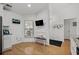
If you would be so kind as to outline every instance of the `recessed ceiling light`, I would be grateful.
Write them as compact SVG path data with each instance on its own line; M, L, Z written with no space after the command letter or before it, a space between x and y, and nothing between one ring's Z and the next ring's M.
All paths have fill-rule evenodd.
M27 7L31 7L31 4L28 4Z

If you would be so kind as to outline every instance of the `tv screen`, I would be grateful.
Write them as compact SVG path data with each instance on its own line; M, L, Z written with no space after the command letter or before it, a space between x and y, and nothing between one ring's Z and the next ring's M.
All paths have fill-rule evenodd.
M20 24L20 20L16 19L12 19L12 23L19 24Z
M36 26L43 26L44 25L43 20L39 20L35 22L36 24Z

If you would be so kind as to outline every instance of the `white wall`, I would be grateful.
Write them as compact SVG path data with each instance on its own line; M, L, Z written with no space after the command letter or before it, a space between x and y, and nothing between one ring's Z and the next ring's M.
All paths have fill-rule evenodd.
M33 20L34 24L34 37L39 37L37 36L43 35L47 40L47 44L49 44L49 16L48 9L44 9L42 10L36 14L32 15L28 15L24 16L25 20ZM35 21L37 20L41 20L42 18L44 22L44 26L41 26L39 27L35 25ZM30 42L35 42L34 38L25 38L25 40L23 41Z
M18 39L22 39L22 38L24 39L21 41L25 42L32 42L35 40L33 38L23 38L24 37L24 29L20 29L20 28L24 28L24 20L31 20L35 21L36 20L43 19L45 24L44 26L38 27L35 26L34 29L35 33L34 34L35 36L38 35L39 32L43 34L44 34L44 35L47 39L47 43L49 43L49 38L54 39L52 38L56 38L56 40L64 41L64 27L60 29L53 29L52 26L56 24L63 24L64 26L64 19L72 18L76 18L77 17L78 19L79 12L78 11L79 9L75 6L67 4L62 4L56 3L58 4L49 4L49 12L48 9L43 10L37 13L38 14L30 15L22 16L15 13L6 11L2 11L2 7L0 7L0 11L3 13L1 13L0 14L3 14L3 18L4 16L3 21L3 25L10 25L11 30L12 34L16 35L17 36L16 40L18 37ZM12 24L11 20L12 18L16 18L21 20L21 24ZM49 29L50 31L50 38L49 35ZM17 43L18 41L18 40L16 41ZM78 32L77 33L79 36ZM50 28L49 27L50 24ZM49 18L50 16L50 19ZM50 20L50 23L49 22ZM19 40L20 41L22 40Z
M11 41L6 41L6 42L4 40L6 40L6 38L5 39L3 38L3 45L5 45L5 46L7 48L8 46L12 44L19 43L19 42L22 42L24 38L24 32L23 31L24 29L23 28L25 27L23 26L23 20L24 20L23 17L21 15L16 14L17 13L11 12L11 11L5 11L3 10L3 5L0 5L0 16L2 16L2 26L9 26L10 32L12 35L10 35L10 39L9 40L11 40ZM20 20L21 24L14 24L12 23L12 18L19 19ZM8 43L10 43L11 42L11 44L8 45ZM5 49L4 47L3 49ZM4 36L3 37L4 37ZM8 37L8 36L7 36ZM5 42L5 43L4 42ZM5 43L6 43L6 44Z
M77 29L76 34L77 32L77 37L79 37L79 17L77 20Z
M0 17L2 14L3 9L2 11L2 9L3 7L0 3Z
M79 11L78 4L74 4L62 3L54 3L52 4L48 4L52 6L51 8L53 9L51 9L53 12L53 14L56 14L61 16L65 19L71 18L75 18L79 16L79 12L78 9Z
M24 27L23 27L23 19L22 16L19 15L15 13L12 12L9 12L9 11L3 11L3 26L9 26L10 31L12 35L12 40L14 40L15 42L18 42L18 40L21 41L23 39L23 35L24 35L23 30ZM14 24L12 23L12 18L20 20L21 24ZM15 39L15 40L14 39Z
M48 45L49 43L49 20L50 22L49 17L48 9L45 9L43 10L37 14L37 19L34 21L43 19L44 23L44 26L41 26L39 27L35 25L35 36L38 37L41 35L42 35L46 38L47 42Z
M68 4L68 3L61 4L61 3L53 3L53 4L49 4L49 10L50 10L50 21L52 22L52 21L54 21L54 18L57 23L58 21L56 21L56 19L59 19L59 20L62 19L62 23L64 19L71 19L71 18L77 18L78 21L79 21L79 4L70 4L70 3ZM77 27L77 36L79 36L78 32L79 33L79 27ZM79 25L79 22L78 22ZM62 35L62 36L64 36ZM52 20L51 20L52 19ZM60 21L59 21L60 22ZM54 34L53 34L54 35Z
M26 21L27 20L31 20L35 21L41 19L45 20L44 21L44 26L39 27L35 26L34 27L34 36L38 36L42 34L47 38L47 44L49 44L49 39L52 38L50 39L56 38L56 40L64 41L64 18L60 15L61 14L57 12L57 10L52 6L54 5L49 5L49 9L46 9L39 12L35 15L28 15L27 17L25 16ZM52 27L54 24L63 24L63 28L54 30ZM26 39L27 42L27 40L31 41L32 40ZM49 36L50 34L50 38ZM50 13L50 14L49 15L49 13ZM49 20L49 18L50 18L50 19ZM34 25L35 25L35 24L34 23ZM51 30L50 31L50 29L51 29ZM50 33L49 34L49 32L50 32Z
M52 4L49 4L49 10L50 14L49 12L50 16L50 38L54 40L64 41L64 19L60 14L57 9L56 11L56 8L60 9L58 8L60 7ZM63 27L59 29L55 28L53 28L54 25L58 24L56 25L61 24L63 25Z

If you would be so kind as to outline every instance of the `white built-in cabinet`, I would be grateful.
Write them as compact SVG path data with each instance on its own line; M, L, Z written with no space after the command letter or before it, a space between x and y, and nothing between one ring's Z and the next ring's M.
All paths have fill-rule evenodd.
M15 35L11 35L12 40L11 38L12 44L13 45L23 42L22 37Z
M3 38L3 50L4 50L8 49L12 47L11 35L4 35Z
M13 45L23 42L21 37L19 37L15 35L3 35L3 51L12 47Z

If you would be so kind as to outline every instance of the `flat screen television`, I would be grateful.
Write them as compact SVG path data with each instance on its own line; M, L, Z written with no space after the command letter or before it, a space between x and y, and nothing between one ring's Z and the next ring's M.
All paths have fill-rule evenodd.
M37 20L39 21L35 21L36 26L43 26L44 25L43 20Z
M12 19L12 23L19 24L20 24L20 20L16 19Z

